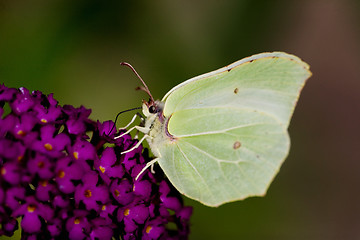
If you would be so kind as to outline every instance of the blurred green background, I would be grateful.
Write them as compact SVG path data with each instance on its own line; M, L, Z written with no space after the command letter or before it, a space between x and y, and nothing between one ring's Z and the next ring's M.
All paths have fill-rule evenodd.
M310 64L313 75L303 90L289 130L292 140L290 155L264 198L253 198L215 208L206 207L189 200L185 202L194 206L190 239L302 239L360 239L360 153L360 55L359 16L360 6L357 1L337 0L290 1L286 0L237 0L219 1L215 0L183 1L122 1L81 0L75 1L46 0L30 1L0 0L0 81L10 87L23 87L54 94L61 104L83 105L93 110L92 119L112 120L119 111L139 106L143 98L147 99L146 93L133 90L141 84L136 77L128 68L119 66L119 62L126 61L134 66L148 85L155 98L161 98L172 87L189 78L221 67L247 56L260 52L278 50L296 54ZM118 125L124 125L131 119L132 113L122 114Z

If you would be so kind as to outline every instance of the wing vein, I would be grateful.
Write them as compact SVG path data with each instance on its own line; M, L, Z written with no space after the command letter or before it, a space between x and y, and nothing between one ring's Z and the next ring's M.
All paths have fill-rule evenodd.
M213 199L214 197L214 196L212 192L211 193L210 188L202 176L194 166L183 151L179 145L177 145L178 148L181 153L186 160L194 170L196 173L200 178L203 181L204 185L205 185L212 196ZM200 199L202 199L202 191L198 191L200 194Z
M181 138L197 136L202 135L214 134L218 134L225 133L229 131L241 128L253 126L267 124L265 123L258 123L260 122L256 123L246 124L229 128L220 130L204 132L191 134L181 135L180 135L175 136Z
M219 159L208 153L204 151L199 148L188 142L186 143L190 145L190 146L199 152L215 160L218 164L224 179L225 179L228 184L237 192L240 194L242 193L236 188L235 187L226 177L224 172L220 165L221 162L223 162L235 164L240 161L230 161Z
M177 182L180 184L181 184L181 189L184 189L182 183L181 178L180 178L177 170L176 169L175 157L175 153L174 153L175 151L173 147L172 155L173 167L174 171L173 172L175 173L178 180Z
M220 159L217 158L210 154L206 152L205 152L192 144L188 142L186 143L192 146L194 149L203 154L206 155L211 158L218 162L219 167L224 178L229 185L237 192L241 195L243 194L236 188L234 186L226 177L224 172L221 166L219 165L222 163L230 163L236 165L242 174L253 187L259 191L260 191L257 186L255 182L253 181L251 177L250 177L246 174L245 173L239 164L239 163L244 162L250 163L247 161L240 161L242 160L234 161L228 161ZM256 165L260 166L261 165L256 164Z

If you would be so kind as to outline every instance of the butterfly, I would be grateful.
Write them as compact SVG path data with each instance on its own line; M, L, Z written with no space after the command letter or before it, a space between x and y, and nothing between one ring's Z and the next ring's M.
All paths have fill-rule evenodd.
M142 174L145 169L158 163L174 187L181 193L208 206L218 206L225 203L243 199L252 196L261 196L265 194L269 186L289 152L290 141L287 129L300 93L306 81L311 75L308 65L296 56L281 52L269 52L251 56L214 71L192 78L174 87L165 95L161 101L153 99L148 88L133 68L133 70L144 84L142 88L149 94L150 98L149 102L143 101L142 108L145 119L143 126L134 126L119 137L135 129L144 133L144 137L132 148L128 152L136 148L146 139L155 158L146 165L137 178Z

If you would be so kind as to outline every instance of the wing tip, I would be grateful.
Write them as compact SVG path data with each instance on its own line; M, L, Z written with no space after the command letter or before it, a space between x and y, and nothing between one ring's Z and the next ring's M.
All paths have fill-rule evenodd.
M252 55L253 56L246 57L233 63L226 66L225 68L228 72L229 71L233 68L244 63L251 62L255 61L259 59L270 58L280 58L289 59L290 61L294 61L303 66L303 68L307 70L310 74L311 77L311 75L310 66L304 61L302 59L295 55L280 51L273 51L271 52L265 52Z
M312 74L310 70L310 66L305 62L301 59L295 55L280 51L274 51L270 52L266 52L255 54L249 57L246 57L242 59L232 63L226 66L210 72L199 75L195 77L189 79L172 88L170 91L168 91L162 99L162 101L165 101L168 96L173 92L180 87L185 85L190 82L200 79L223 72L228 71L228 72L232 70L234 68L244 63L246 63L254 61L261 58L277 58L275 57L289 59L293 61L296 61L298 64L303 66L307 73L306 79L310 78Z

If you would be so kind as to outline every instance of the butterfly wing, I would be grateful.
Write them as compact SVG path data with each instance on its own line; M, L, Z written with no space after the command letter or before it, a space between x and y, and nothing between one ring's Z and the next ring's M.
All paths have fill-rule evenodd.
M289 140L287 128L295 105L305 81L311 74L308 65L304 63L297 57L283 53L266 53L253 56L213 72L187 81L170 91L165 97L164 116L170 118L167 127L169 132L177 140L158 147L161 154L159 163L173 185L182 193L209 206L217 206L227 202L233 201L256 195L263 195L276 174L289 151Z
M175 87L164 96L163 101L166 101L164 109L164 115L169 116L175 112L187 109L191 109L222 107L231 107L256 110L261 111L278 119L287 126L295 106L301 90L305 82L311 75L308 65L296 56L280 52L258 54L238 61L228 66L206 74L190 79Z

